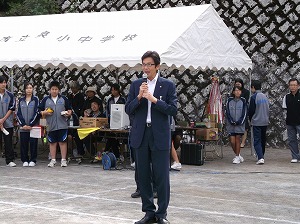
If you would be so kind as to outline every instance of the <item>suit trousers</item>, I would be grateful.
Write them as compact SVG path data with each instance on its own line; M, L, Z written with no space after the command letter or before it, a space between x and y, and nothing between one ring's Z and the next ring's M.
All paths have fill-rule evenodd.
M170 154L170 149L157 149L154 144L154 139L152 129L152 127L146 127L141 145L139 148L135 149L137 172L138 170L138 179L142 202L142 211L146 213L146 215L153 216L160 218L165 218L167 215L167 208L169 204L170 196L170 181L169 172L170 160L169 162ZM157 203L158 207L157 211L154 203L152 182L154 182L156 186L158 199Z

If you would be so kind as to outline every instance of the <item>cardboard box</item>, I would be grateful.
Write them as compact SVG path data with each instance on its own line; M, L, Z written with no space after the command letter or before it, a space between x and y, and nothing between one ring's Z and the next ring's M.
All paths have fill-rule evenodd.
M216 128L217 126L215 125L218 125L214 122L196 122L195 125L195 127L200 128L206 128L204 127L209 128Z
M88 128L97 127L101 128L104 127L108 127L108 118L96 118L84 117L80 119L79 122L81 128Z
M196 130L196 138L200 140L218 140L218 128L198 128L200 129Z

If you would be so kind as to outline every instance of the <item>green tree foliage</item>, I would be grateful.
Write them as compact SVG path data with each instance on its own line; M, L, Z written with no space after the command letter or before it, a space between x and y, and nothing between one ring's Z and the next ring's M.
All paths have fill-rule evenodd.
M7 16L21 16L36 15L55 14L60 13L60 9L59 4L57 0L0 0L0 8L5 10L4 11Z

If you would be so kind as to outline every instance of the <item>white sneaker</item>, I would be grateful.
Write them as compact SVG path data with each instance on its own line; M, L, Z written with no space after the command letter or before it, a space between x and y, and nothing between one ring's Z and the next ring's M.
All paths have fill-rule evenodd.
M235 164L240 164L241 160L240 160L239 156L237 156L233 159L232 163Z
M36 163L32 161L29 163L29 167L33 167L37 164Z
M182 167L181 163L174 162L172 166L170 167L173 169L178 170L182 168Z
M56 160L55 159L51 159L50 164L49 162L48 167L55 167L56 163Z
M259 159L256 163L256 165L263 165L264 163L264 159Z
M61 162L61 167L67 167L67 163L66 159L62 159Z
M28 167L29 166L28 162L24 162L23 165L23 167Z
M297 159L293 159L292 158L291 163L297 163L299 161Z
M16 167L16 164L13 162L9 162L11 163L7 164L8 167Z
M244 162L244 158L240 155L239 156L240 162L243 163Z

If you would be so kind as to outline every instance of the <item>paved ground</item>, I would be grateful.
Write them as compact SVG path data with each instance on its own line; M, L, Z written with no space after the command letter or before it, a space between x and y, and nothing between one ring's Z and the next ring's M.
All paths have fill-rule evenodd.
M192 166L184 165L180 172L171 171L171 199L168 214L168 219L172 224L193 223L262 223L300 223L300 164L291 164L288 149L267 149L266 158L266 164L262 166L255 165L255 159L250 154L250 148L245 148L242 153L246 160L243 164L235 165L231 164L233 154L230 148L225 148L224 153L224 158L206 162L203 166ZM39 155L38 165L34 168L29 167L23 168L20 159L15 160L18 166L14 168L5 167L5 159L0 158L0 223L16 223L20 224L37 223L51 224L56 223L102 223L133 223L143 216L140 199L131 199L130 194L135 191L134 174L133 170L128 169L104 171L99 164L90 164L86 162L79 165L72 161L66 169L59 166L52 168L47 168L47 155Z

